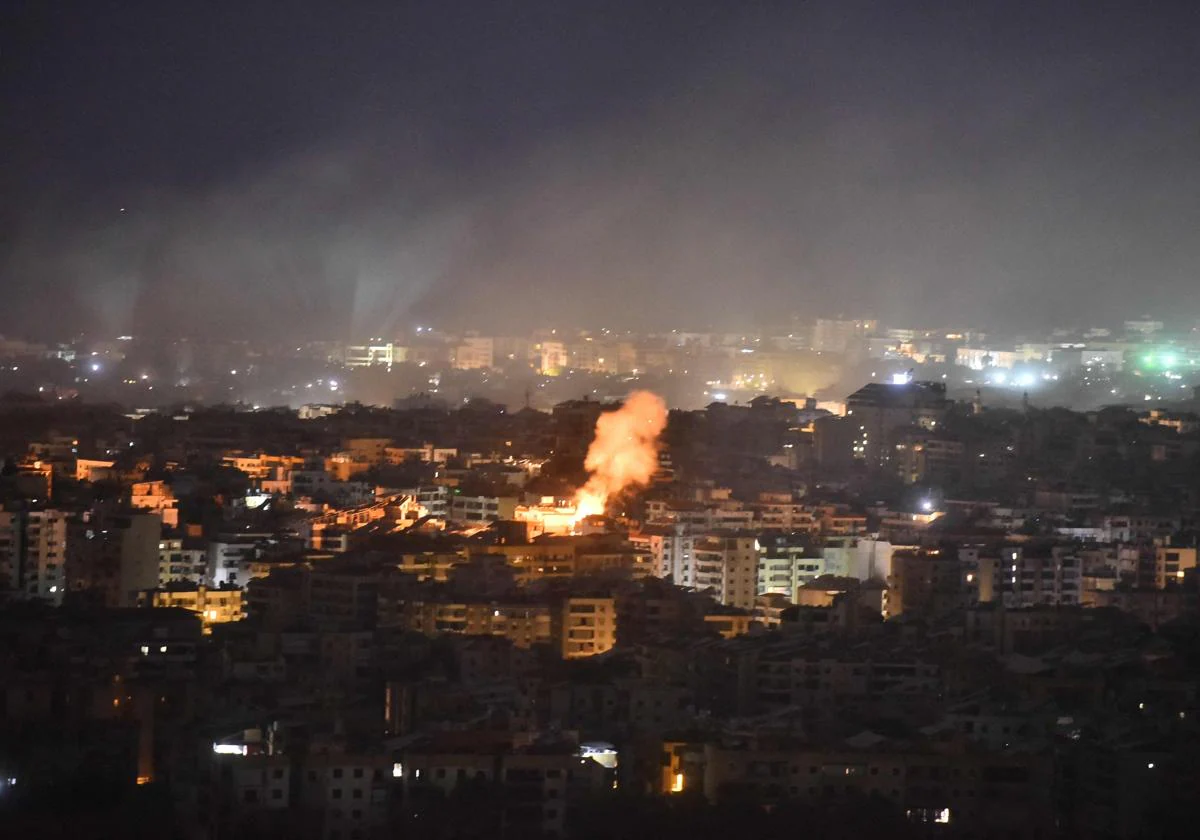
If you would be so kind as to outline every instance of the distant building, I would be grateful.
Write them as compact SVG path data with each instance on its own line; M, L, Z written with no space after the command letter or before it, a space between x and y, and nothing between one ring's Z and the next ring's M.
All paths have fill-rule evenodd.
M568 659L587 657L607 652L615 646L617 634L617 613L614 599L610 597L595 598L571 596L565 599L552 614L551 632L553 643L563 658Z
M141 594L139 599L143 605L154 607L176 607L192 611L200 617L203 634L210 635L214 624L238 621L245 617L243 605L243 590L235 587L210 588L203 586L176 586L147 591Z
M817 319L814 325L812 335L812 349L819 352L846 353L857 340L864 338L878 331L878 321L869 319L863 320Z
M0 589L15 593L19 598L40 600L56 605L61 604L66 588L65 559L67 535L67 514L54 510L24 510L6 511L0 508Z
M1198 552L1197 546L1181 547L1167 545L1157 547L1155 553L1155 584L1158 589L1162 589L1179 584L1183 581L1187 572L1196 569Z
M753 536L705 536L695 540L693 552L695 566L694 585L697 589L711 591L716 599L724 605L738 607L745 610L753 610L758 592L758 577L759 555L757 541Z
M893 461L898 430L914 427L933 430L942 421L950 405L944 384L929 382L910 382L897 384L869 383L848 397L846 419L850 421L853 436L852 457L874 467L884 467Z
M486 370L495 367L495 343L493 338L482 336L466 336L454 350L454 367L463 370Z

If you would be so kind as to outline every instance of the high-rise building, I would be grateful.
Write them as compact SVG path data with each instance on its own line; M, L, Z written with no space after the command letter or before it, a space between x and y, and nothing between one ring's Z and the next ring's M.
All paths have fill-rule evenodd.
M942 614L961 608L966 602L967 594L962 562L955 552L928 549L924 550L898 550L892 555L887 606L886 612L889 617L905 614L925 615Z
M692 526L686 523L675 523L648 527L643 535L647 542L654 562L654 573L660 578L670 578L673 583L686 587L695 587L695 573L692 555L694 538Z
M554 644L565 659L581 658L603 653L611 649L616 643L617 613L614 599L610 597L591 598L587 597L570 597L565 599L552 614L551 631Z
M758 595L777 594L786 596L789 601L795 601L797 588L827 572L825 560L809 538L798 539L785 536L764 535L759 538L759 553L757 583Z
M140 592L156 588L159 583L162 522L156 514L102 511L88 511L69 524L69 552L67 556L67 585L71 591L91 591L107 606L136 606Z
M999 558L981 553L977 563L979 602L1000 601L1007 607L1025 607L1037 605L1079 605L1082 588L1082 562L1071 546L1005 546L999 553Z
M0 589L6 589L20 598L42 600L56 605L61 603L66 588L65 557L67 534L67 514L54 510L0 510Z
M698 589L711 591L722 604L749 610L754 608L758 591L758 567L759 555L757 539L752 536L707 536L697 539L694 544L694 586Z
M814 325L812 335L812 348L818 352L845 353L852 348L855 341L876 332L878 328L878 321L872 320L817 319Z
M848 397L846 418L850 423L853 435L852 457L874 467L885 467L892 462L900 433L912 428L933 429L942 421L950 405L944 384L929 382L908 382L904 383L869 383Z

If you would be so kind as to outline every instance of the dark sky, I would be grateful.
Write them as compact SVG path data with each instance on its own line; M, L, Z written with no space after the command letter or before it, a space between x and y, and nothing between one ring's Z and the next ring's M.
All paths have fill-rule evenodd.
M51 336L67 331L359 338L424 321L502 333L537 325L739 327L799 315L872 314L899 325L979 324L1025 330L1112 321L1147 312L1190 321L1200 273L1200 16L1190 2L1000 2L754 2L750 0L495 0L420 2L9 0L0 10L0 156L0 331Z

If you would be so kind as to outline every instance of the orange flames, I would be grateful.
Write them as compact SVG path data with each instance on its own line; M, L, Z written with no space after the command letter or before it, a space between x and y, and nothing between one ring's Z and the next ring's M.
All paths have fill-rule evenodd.
M588 516L604 513L609 499L627 488L643 486L649 483L658 466L658 439L667 422L667 407L660 397L648 391L637 391L630 394L620 409L603 413L597 420L595 436L586 456L585 465L590 474L588 481L576 494L576 523Z

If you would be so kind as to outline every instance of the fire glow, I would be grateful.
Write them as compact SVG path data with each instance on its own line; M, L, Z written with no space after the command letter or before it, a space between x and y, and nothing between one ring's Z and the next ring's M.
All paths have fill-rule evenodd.
M664 400L649 391L635 391L629 396L618 410L603 413L597 420L594 438L584 462L590 478L575 496L575 523L591 515L604 514L609 500L627 489L648 485L658 466L659 437L666 426L668 413Z

